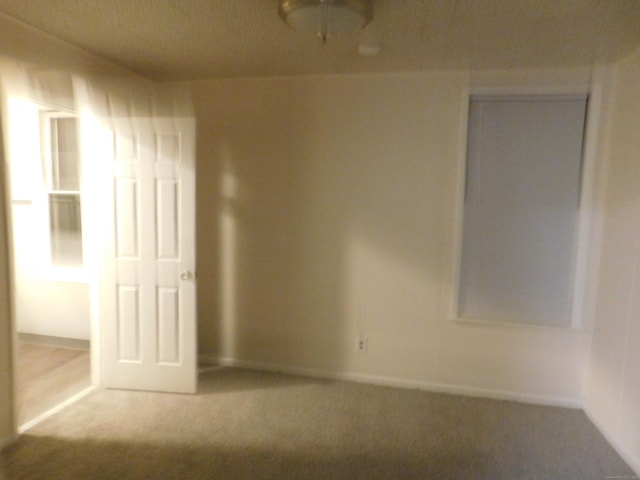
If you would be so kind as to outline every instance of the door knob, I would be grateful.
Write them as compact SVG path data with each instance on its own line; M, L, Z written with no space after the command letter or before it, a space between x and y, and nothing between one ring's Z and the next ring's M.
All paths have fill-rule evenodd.
M193 273L189 271L183 271L180 276L180 279L183 280L192 280L194 277Z

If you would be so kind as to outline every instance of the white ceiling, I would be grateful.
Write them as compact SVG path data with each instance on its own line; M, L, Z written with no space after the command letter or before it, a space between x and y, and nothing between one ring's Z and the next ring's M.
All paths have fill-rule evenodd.
M292 31L277 15L278 0L0 0L0 11L34 27L156 80L172 80L327 73L349 73L461 68L499 68L575 66L615 60L640 47L640 0L374 0L375 17L372 25L359 34L331 38L324 46L312 35ZM371 36L380 45L380 53L372 58L358 55L358 44Z

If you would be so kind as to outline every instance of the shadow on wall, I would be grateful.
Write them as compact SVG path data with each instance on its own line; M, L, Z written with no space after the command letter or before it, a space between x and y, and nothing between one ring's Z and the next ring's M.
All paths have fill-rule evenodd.
M311 77L304 79L281 79L233 81L197 85L194 92L198 113L198 219L200 350L224 357L252 362L336 371L352 371L367 364L356 351L358 337L368 338L374 349L384 340L386 352L378 351L380 361L373 372L410 377L405 365L415 365L422 373L436 363L437 335L427 335L439 315L449 208L452 158L457 147L457 113L436 116L460 98L457 90L440 81L439 93L420 78L397 83L388 79L368 79L368 90L352 77L325 79Z
M249 88L242 81L226 83L223 90L204 88L195 91L195 103L198 107L198 194L199 350L224 358L274 365L293 365L303 368L338 370L342 368L345 332L345 240L341 204L333 186L321 183L327 178L337 178L332 171L317 171L324 167L333 168L332 164L308 154L300 153L292 142L295 137L307 139L314 134L306 124L296 124L295 113L286 99L291 97L286 82L269 82L265 90Z

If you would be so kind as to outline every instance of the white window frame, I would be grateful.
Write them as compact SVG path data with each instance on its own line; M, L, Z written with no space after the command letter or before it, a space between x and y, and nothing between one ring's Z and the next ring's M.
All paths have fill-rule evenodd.
M40 217L43 227L42 249L46 252L45 258L46 260L41 271L43 280L78 283L88 283L88 274L86 266L84 223L82 201L82 163L78 164L80 188L73 191L51 190L51 176L52 166L50 120L54 118L75 118L79 124L80 118L75 112L53 106L40 105L40 129L37 133L40 142L41 156L40 193L39 191L41 210ZM49 198L51 193L63 194L67 193L80 196L81 206L81 215L83 255L83 261L81 265L66 266L54 264L52 257L52 239L50 227L50 209Z
M515 86L485 87L470 88L463 92L464 99L462 103L460 140L456 184L456 195L453 269L449 311L449 320L459 323L488 324L509 328L520 328L545 329L580 332L591 328L595 306L593 295L587 295L595 281L597 274L597 265L589 265L590 254L596 251L600 240L595 215L598 192L603 186L596 184L598 132L603 101L603 90L600 80L592 83L566 86L522 87ZM469 110L470 99L474 96L547 96L585 95L589 98L584 130L582 174L580 181L581 200L578 214L577 237L570 324L566 326L555 326L531 323L511 322L463 317L459 313L460 278L462 258L465 199Z

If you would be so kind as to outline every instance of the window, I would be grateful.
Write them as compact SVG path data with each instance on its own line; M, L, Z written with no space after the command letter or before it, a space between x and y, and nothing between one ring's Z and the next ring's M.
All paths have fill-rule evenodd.
M42 116L42 145L46 192L48 198L51 264L55 266L80 267L83 263L80 184L80 168L76 118L56 112L44 112Z
M587 104L587 97L491 97L472 97L470 101L464 214L458 304L458 317L568 327L571 322L581 180L583 137Z

